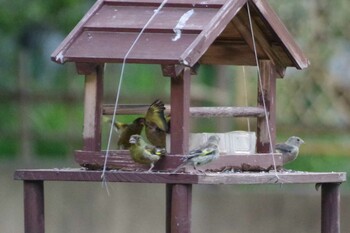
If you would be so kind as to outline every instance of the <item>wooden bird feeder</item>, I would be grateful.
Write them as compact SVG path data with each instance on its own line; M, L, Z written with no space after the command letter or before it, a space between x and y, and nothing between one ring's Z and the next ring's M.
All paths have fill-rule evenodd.
M180 157L188 152L189 134L189 117L257 117L257 133L256 154L246 155L230 155L222 156L216 161L205 167L205 169L218 170L229 168L244 170L268 170L273 168L273 159L278 167L283 166L281 154L274 154L272 159L262 96L265 98L269 125L273 146L275 142L276 79L283 76L287 67L305 69L310 63L276 14L265 0L213 0L209 1L193 0L168 0L144 30L132 49L128 51L144 27L162 2L161 0L100 0L89 10L81 21L53 53L51 59L57 63L74 62L79 74L85 75L84 149L75 152L75 159L80 165L91 168L102 168L106 151L101 151L101 115L112 114L111 106L102 105L104 70L104 63L122 63L126 57L126 63L153 64L160 64L164 76L171 77L171 153L157 163L155 170L171 170L180 164ZM254 50L254 42L256 46L256 51L262 79L262 92L258 91L257 106L247 107L190 107L190 94L191 74L195 74L198 64L257 66ZM132 170L144 166L133 163L127 151L110 151L107 167ZM145 114L147 107L135 108L135 106L120 105L117 114ZM174 30L185 13L187 17L177 34ZM249 18L250 16L254 34L253 42ZM247 8L248 2L250 15Z
M160 64L164 76L171 78L171 94L170 98L171 126L170 154L156 163L154 170L167 171L174 169L180 162L180 158L188 152L189 145L189 117L257 117L257 127L256 154L224 155L204 168L208 170L223 170L228 167L251 171L272 169L274 159L278 167L283 166L281 155L270 152L270 142L267 129L270 129L272 144L275 145L276 79L283 77L287 67L305 68L310 64L283 24L265 0L167 0L164 5L163 0L98 0L74 29L52 54L52 60L58 63L74 62L79 74L85 75L84 137L84 148L75 152L75 159L80 165L91 168L102 168L106 152L101 150L101 118L103 114L112 114L111 107L102 104L104 72L104 63L121 63ZM340 196L339 185L346 180L346 173L287 172L283 171L261 172L208 172L204 174L134 171L142 166L136 164L130 159L129 152L124 150L110 151L107 167L121 169L108 171L77 169L38 169L16 170L14 179L23 180L24 192L25 232L45 233L44 216L44 181L88 181L101 182L101 174L110 182L157 183L166 184L166 233L184 233L191 232L191 205L193 184L223 184L227 185L248 184L296 183L305 184L322 184L321 209L321 233L340 233ZM216 64L259 66L261 81L258 90L257 106L245 107L190 107L191 75L195 74L199 64ZM148 106L119 105L117 114L144 114ZM153 17L155 10L157 14Z

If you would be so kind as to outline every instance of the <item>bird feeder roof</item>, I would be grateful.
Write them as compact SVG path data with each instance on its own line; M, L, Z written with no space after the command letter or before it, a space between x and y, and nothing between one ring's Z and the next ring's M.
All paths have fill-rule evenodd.
M122 63L124 60L129 63L160 64L179 64L192 67L197 63L210 64L256 65L254 50L255 46L259 59L268 59L281 67L294 67L301 69L308 67L309 62L284 25L273 10L265 0L168 0L158 12L154 14L163 1L159 0L98 0L86 14L78 24L53 53L51 59L58 63L72 62L83 63ZM253 32L255 40L253 42L250 24L253 25ZM249 4L250 16L248 12L247 2Z

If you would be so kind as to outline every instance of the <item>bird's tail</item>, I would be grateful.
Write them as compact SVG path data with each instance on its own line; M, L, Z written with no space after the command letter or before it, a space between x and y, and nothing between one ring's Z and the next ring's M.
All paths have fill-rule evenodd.
M182 163L176 168L174 168L176 169L172 171L172 173L176 173L182 168L187 165L188 160L188 156L185 156L181 158Z
M159 156L165 156L167 153L166 149L164 148L155 148L155 154Z
M156 100L149 106L150 110L151 108L153 112L161 112L165 110L166 109L163 102L160 100L158 99Z
M176 169L175 167L175 170L172 171L172 175L173 174L177 173L180 169L184 167L184 164L179 165Z

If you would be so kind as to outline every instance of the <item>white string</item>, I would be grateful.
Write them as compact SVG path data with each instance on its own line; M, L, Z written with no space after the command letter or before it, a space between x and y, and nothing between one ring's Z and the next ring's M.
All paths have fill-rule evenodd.
M164 6L166 4L167 0L163 0L163 1L160 6L156 9L151 17L144 26L132 44L124 57L120 74L120 78L118 86L117 91L114 108L112 119L112 123L110 128L107 146L103 170L101 177L103 181L103 183L107 189L107 193L108 192L108 188L106 184L107 180L105 175L107 162L109 154L112 135L115 119L120 93L122 81L123 79L125 66L127 58L134 47L140 38L144 31L148 26L150 23L158 13Z
M260 68L258 62L257 50L256 48L254 32L252 23L250 10L248 1L247 4L247 6L249 21L252 37L252 39L254 51L255 58L257 66L258 76L259 81L260 91L262 94L262 100L264 108L265 118L269 140L270 148L270 154L272 155L273 163L275 174L278 180L279 180L279 178L277 172L276 162L274 157L273 154L273 149L271 133L270 129L269 124L268 114L265 99L265 97L263 93L262 80L260 72Z

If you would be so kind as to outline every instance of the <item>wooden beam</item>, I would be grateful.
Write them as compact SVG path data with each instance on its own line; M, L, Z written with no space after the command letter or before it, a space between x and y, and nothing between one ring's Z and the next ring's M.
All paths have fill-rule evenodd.
M190 106L190 85L191 81L190 68L186 67L180 76L176 78L171 78L171 142L171 154L184 154L188 153L189 145L189 136Z
M224 106L222 107L190 107L189 111L191 117L247 117L263 117L265 113L263 108L259 107L228 107ZM118 105L117 113L115 114L122 115L131 115L136 114L144 115L148 109L149 105ZM108 105L103 105L103 115L112 115L114 111L114 105ZM165 105L166 109L165 113L167 114L171 112L170 105Z
M191 108L190 109L190 113L191 117L243 117L263 117L264 115L264 109L259 107L193 107Z
M190 119L190 91L191 77L190 68L185 67L179 77L175 77L171 79L171 123L170 154L180 154L184 155L188 153L189 147L189 131L190 127L189 123ZM192 185L180 184L175 184L167 188L169 192L166 193L168 202L166 204L166 209L167 213L166 224L167 233L191 233L191 216L192 194ZM180 164L174 164L174 168Z
M225 172L221 173L213 172L208 172L204 174L186 173L182 173L172 174L168 172L151 172L123 171L111 170L106 172L106 178L108 178L108 182L150 183L163 183L174 184L178 183L185 184L229 184L233 185L240 184L274 184L278 183L297 184L306 184L327 183L326 185L338 184L346 181L346 172L307 172L303 171L285 172L281 171L276 173L274 171L268 172ZM16 170L14 177L16 180L37 181L69 181L74 182L78 181L89 182L101 182L102 170L83 170L79 168L68 168L56 169L24 169ZM276 182L276 175L281 179ZM328 199L325 195L324 200ZM328 188L333 189L329 185Z
M96 70L99 64L95 63L87 63L81 62L77 62L75 63L76 67L77 73L81 75L89 75L93 74Z
M180 76L182 72L185 67L186 66L174 64L163 64L161 65L163 76L168 77L176 77ZM197 63L192 67L190 67L191 73L191 75L196 75L199 67L199 63Z
M103 83L104 65L100 65L96 67L95 71L85 76L85 84L84 107L84 127L83 131L84 147L83 145L84 150L99 151L101 150L101 125L102 109L103 87Z
M261 84L260 86L260 81L258 81L258 107L262 108L266 107L266 110L268 114L268 118L264 117L258 118L257 125L257 145L256 143L257 152L262 153L266 153L270 152L270 138L268 132L269 127L270 132L272 147L275 148L276 128L276 81L277 73L274 66L270 60L266 60L264 61L259 61Z

